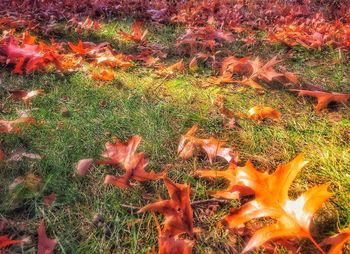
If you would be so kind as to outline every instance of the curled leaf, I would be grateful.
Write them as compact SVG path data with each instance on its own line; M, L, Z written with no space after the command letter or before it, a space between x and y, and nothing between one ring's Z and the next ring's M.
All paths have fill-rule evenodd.
M76 171L79 176L85 176L89 170L92 166L94 162L94 160L92 159L83 159L79 161L76 166Z
M268 118L275 120L279 120L281 117L281 113L274 109L270 107L260 106L255 106L249 110L248 115L249 118L255 121L261 121L267 118Z

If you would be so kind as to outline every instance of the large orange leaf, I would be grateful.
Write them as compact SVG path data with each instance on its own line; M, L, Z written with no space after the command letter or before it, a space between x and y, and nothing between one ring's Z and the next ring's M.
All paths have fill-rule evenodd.
M203 149L207 155L211 164L213 159L218 156L224 158L228 162L237 161L236 156L233 151L232 148L226 147L226 142L218 140L212 137L207 139L203 139L195 137L195 135L198 129L198 125L194 125L185 135L182 135L178 146L178 153L179 157L183 159L187 159L193 156L197 148Z
M307 163L301 154L287 164L279 166L274 173L270 174L258 171L251 163L247 163L244 167L236 167L232 164L229 169L225 171L198 171L197 174L206 177L224 177L230 181L229 189L215 194L226 198L236 198L242 186L246 187L255 193L255 199L245 204L238 210L233 210L230 215L225 216L224 221L230 228L235 228L253 219L267 217L275 219L276 223L266 226L254 233L252 237L245 247L244 252L263 245L268 241L285 237L307 238L311 240L320 251L321 249L311 236L310 229L310 225L312 221L312 216L331 195L327 190L328 185L323 185L314 187L308 190L295 200L290 200L288 194L289 189L296 176ZM249 192L244 192L248 189L243 189L244 194L249 194ZM232 188L232 196L229 195Z

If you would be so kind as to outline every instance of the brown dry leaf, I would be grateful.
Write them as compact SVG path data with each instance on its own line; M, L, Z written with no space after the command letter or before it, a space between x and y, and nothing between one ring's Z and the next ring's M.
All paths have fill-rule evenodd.
M10 96L9 98L17 101L20 100L22 100L26 107L28 107L30 102L33 98L40 94L43 94L43 90L41 89L37 89L39 90L26 91L28 90L9 90Z
M188 234L191 238L194 234L193 219L193 213L190 201L190 186L186 184L175 184L166 177L164 177L164 182L167 188L170 199L168 200L163 200L147 205L139 210L139 213L149 211L158 212L164 215L165 219L162 230L155 215L154 217L157 225L158 233L158 237L159 253L166 254L191 254L193 246L195 242L191 240L179 238L184 234Z
M350 227L347 228L342 230L337 234L332 236L325 239L321 242L321 245L330 245L331 247L329 251L328 250L328 254L343 254L342 249L345 243L346 244L349 240L350 242Z
M199 66L198 68L198 62L196 57L193 57L189 64L189 67L190 71L194 72L198 70Z
M214 80L213 81L220 84L222 83L229 82L229 83L233 82L237 83L254 88L255 89L262 90L263 88L258 82L258 80L262 80L268 83L274 81L278 81L283 83L287 80L293 82L297 82L295 75L283 69L283 74L276 72L276 70L272 67L281 61L278 61L276 56L274 57L265 64L264 65L258 57L253 60L249 57L242 58L238 58L231 56L224 59L221 65L221 76ZM243 76L242 80L232 80L232 76L235 74L241 75Z
M22 185L28 189L33 192L36 192L40 190L42 186L42 178L35 175L32 173L28 173L25 177L21 176L16 178L15 179L9 186L9 192L12 192L18 185Z
M332 102L340 103L344 104L349 100L350 96L350 94L346 94L330 92L317 91L301 90L294 89L290 89L290 91L293 91L298 92L298 96L308 96L315 97L317 100L317 104L315 107L316 111L319 112L323 109L328 107L327 106Z
M208 82L214 84L219 85L224 84L237 83L237 81L233 80L231 76L219 76L217 77L210 77L208 78Z
M131 137L128 142L124 143L120 142L112 143L109 142L105 144L106 149L102 155L102 156L108 159L104 160L99 160L95 162L98 164L103 164L120 165L127 172L122 176L118 176L106 175L104 183L107 184L111 184L117 186L121 188L126 188L131 186L130 180L141 181L155 180L163 177L166 171L166 168L163 172L155 173L152 169L150 172L146 172L145 169L148 164L148 159L146 159L144 153L135 153L138 145L141 140L140 136L134 135L136 136Z
M45 207L49 207L50 206L55 202L57 197L56 193L52 193L49 195L44 197L43 201L45 206Z
M244 78L244 79L238 82L239 83L246 86L259 90L263 90L264 88L258 83L251 78Z
M207 139L198 138L194 136L198 130L198 126L194 125L185 135L182 135L178 146L178 156L183 159L187 159L193 156L196 149L203 149L207 155L211 164L214 158L218 156L224 158L228 162L237 162L237 155L233 152L232 148L226 147L226 142L218 140L212 137Z
M182 72L184 71L185 67L184 62L183 64L183 59L182 59L176 63L172 65L167 67L165 66L160 66L158 70L154 71L158 74L161 75L171 75L175 73Z
M279 120L281 117L281 113L270 107L260 106L256 106L254 107L253 107L249 110L248 115L249 118L255 121L261 121L267 118L269 118L275 120Z
M234 128L238 127L236 121L234 112L224 106L225 98L222 96L217 96L217 97L214 103L213 104L218 107L219 111L219 112L224 120L225 121L224 126L230 129L234 129Z
M6 156L6 155L1 145L0 148L0 162L5 160Z
M15 126L22 123L32 124L35 123L35 119L31 117L21 117L17 119L12 121L2 120L0 118L0 133L7 133L14 132L18 132L21 130L18 128L13 127Z

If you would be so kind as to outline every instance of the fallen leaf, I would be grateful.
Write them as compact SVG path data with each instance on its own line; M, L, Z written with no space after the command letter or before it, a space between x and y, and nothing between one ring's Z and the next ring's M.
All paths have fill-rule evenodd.
M350 94L346 94L330 92L317 91L301 90L294 89L290 89L290 91L297 92L298 92L298 96L308 96L315 97L317 100L317 104L315 108L317 112L319 112L323 109L328 107L327 106L332 102L341 103L345 104L349 99L350 98Z
M41 89L37 89L39 90L26 91L28 90L10 90L9 93L11 94L9 98L15 100L22 100L26 107L27 106L28 108L30 100L32 100L32 99L40 94L43 94L43 90Z
M72 44L74 43L68 42L68 45L74 53L78 54L83 55L87 54L90 50L85 47L83 42L80 39L77 45Z
M54 203L57 197L58 196L54 193L52 193L49 195L44 197L43 201L45 206L45 207L49 207L50 206Z
M24 157L32 159L41 160L42 158L41 156L37 154L29 153L23 148L17 148L16 150L12 152L9 156L8 161L20 161Z
M17 119L12 121L2 120L0 118L0 133L4 133L17 132L21 129L18 128L13 127L15 126L22 123L32 124L35 123L35 119L31 117L21 117Z
M165 219L162 230L155 215L154 217L156 221L158 232L158 237L159 253L171 253L188 254L192 253L192 249L194 244L194 241L186 239L181 239L180 236L185 233L192 237L194 233L193 220L193 213L190 201L190 186L186 184L175 184L166 177L164 177L164 182L167 188L170 199L168 200L162 200L145 206L138 211L138 213L148 212L146 211L158 212L164 215Z
M342 250L343 247L345 243L347 243L350 239L350 228L347 228L342 230L337 234L332 236L325 239L321 242L321 245L330 245L331 247L329 251L328 250L328 254L339 254L343 253Z
M97 80L106 81L110 81L114 79L115 77L115 75L113 71L111 70L103 70L103 71L99 73L95 73L92 75L93 79Z
M0 249L2 249L8 246L16 244L20 244L24 242L23 240L11 240L8 236L4 235L5 236L0 236Z
M313 238L310 232L310 227L313 215L331 195L327 190L329 185L327 184L313 187L301 195L295 200L290 200L288 194L290 186L297 175L300 171L307 163L302 155L300 155L287 164L279 166L273 174L269 174L258 170L249 162L243 167L237 167L233 170L229 171L215 171L206 173L206 175L212 177L216 174L226 178L230 179L230 187L238 186L244 186L251 189L255 194L255 198L241 206L241 208L232 210L231 213L224 218L224 222L229 228L233 229L253 219L268 217L275 219L277 221L256 231L245 247L243 253L263 245L267 242L271 240L283 238L307 238L315 245L317 249L324 253L320 247Z
M94 162L94 160L92 159L83 159L79 161L76 166L76 171L79 176L85 176L92 166Z
M58 241L57 239L49 239L47 236L45 229L45 223L43 218L40 223L37 231L38 233L38 247L37 254L52 254L56 245Z
M208 157L210 163L212 163L213 159L217 156L224 158L228 162L237 161L237 155L233 152L232 148L226 147L226 142L218 140L212 137L208 139L204 139L198 138L194 136L198 129L198 125L194 125L185 135L182 135L178 146L178 156L183 159L187 159L193 156L195 151L199 148L203 149L206 153Z
M144 22L140 20L136 20L132 25L132 33L130 34L126 32L122 31L119 31L118 33L124 40L128 41L132 41L138 43L145 41L145 38L148 32L147 28L144 32L142 32L141 27L143 23Z
M126 172L123 176L118 176L106 175L104 183L109 184L117 186L121 188L125 188L130 187L130 180L143 181L160 179L165 175L166 170L159 173L155 173L152 169L150 172L146 172L145 169L148 164L148 159L146 159L144 153L135 153L138 145L142 138L138 136L134 136L127 141L129 142L123 143L118 142L114 144L112 143L106 143L106 150L103 154L103 157L107 158L107 160L98 160L97 163L100 164L110 164L115 165L120 164Z
M269 118L275 120L279 120L281 117L281 113L270 107L259 106L255 106L249 110L248 115L249 118L255 121L261 121L267 118Z
M160 75L171 75L175 73L184 71L185 67L183 61L183 59L181 59L181 60L174 64L170 66L166 67L167 66L162 66L157 69L159 70L156 70L156 73Z

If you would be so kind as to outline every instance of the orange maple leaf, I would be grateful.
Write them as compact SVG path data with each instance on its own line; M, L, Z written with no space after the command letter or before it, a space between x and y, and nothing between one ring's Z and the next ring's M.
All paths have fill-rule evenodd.
M140 20L136 20L132 25L132 29L131 27L132 32L131 34L123 31L119 31L118 33L122 36L124 40L128 41L132 41L138 43L145 41L145 38L148 32L147 28L144 32L142 32L141 27L143 23L144 22Z
M106 81L110 81L114 79L115 77L115 73L111 70L103 70L103 71L99 73L95 73L92 75L93 79L97 80Z
M74 43L68 42L68 45L74 53L84 55L88 53L89 51L89 49L85 47L83 42L80 39L77 45L72 44Z
M230 179L230 188L244 186L251 189L255 194L255 199L245 204L238 210L233 210L230 215L225 216L224 221L227 226L232 229L253 219L266 217L270 217L276 220L276 223L266 226L255 232L242 252L246 252L252 249L260 246L271 240L286 237L307 238L312 241L319 250L324 253L312 236L310 232L310 227L313 215L331 195L327 190L328 184L317 186L308 190L295 200L290 200L288 194L289 189L296 176L307 163L302 155L300 155L287 164L279 166L273 174L264 173L255 169L252 164L248 162L244 167L231 168L230 171L221 171L207 172L199 171L199 175L213 177L216 175Z
M331 102L342 103L344 104L349 100L350 96L350 92L349 94L345 94L332 92L314 91L304 90L290 89L290 91L293 91L298 92L298 96L308 96L315 97L317 100L317 104L315 107L316 111L319 112L323 109L327 107Z

